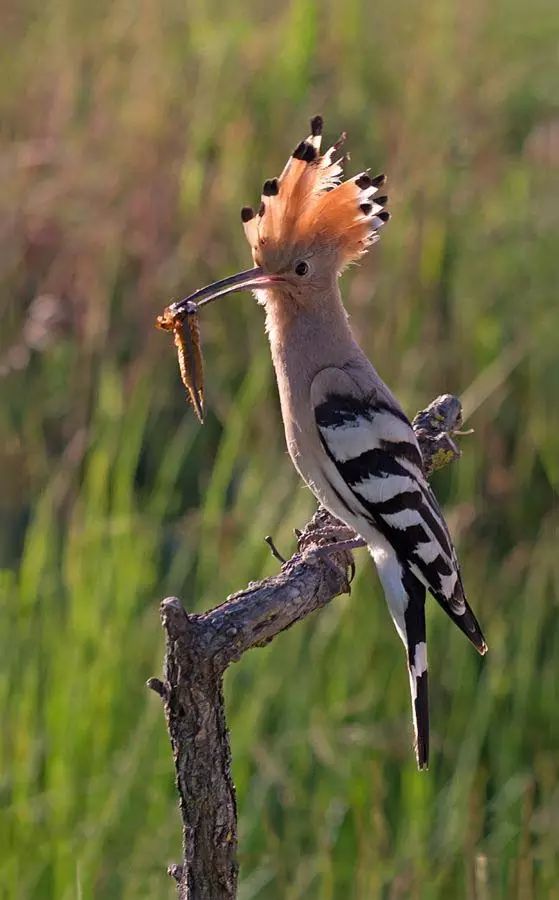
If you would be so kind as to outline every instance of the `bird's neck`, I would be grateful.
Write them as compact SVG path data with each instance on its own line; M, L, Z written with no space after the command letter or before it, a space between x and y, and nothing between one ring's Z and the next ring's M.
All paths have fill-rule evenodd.
M328 366L343 366L360 352L349 325L347 315L342 303L337 281L326 294L302 302L276 291L268 291L266 299L266 328L270 342L272 357L280 390L292 387L294 378L302 388L309 386L317 372Z

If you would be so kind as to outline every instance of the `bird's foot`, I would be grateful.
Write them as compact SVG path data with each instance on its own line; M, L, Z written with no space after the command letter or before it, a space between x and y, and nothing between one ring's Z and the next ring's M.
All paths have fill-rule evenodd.
M313 556L315 559L319 559L339 570L342 565L346 570L349 569L348 588L354 580L356 568L355 563L351 551L361 548L366 546L366 542L360 538L356 537L350 529L345 529L344 534L348 533L353 535L353 537L313 546L308 548L309 554ZM328 537L332 538L332 533L330 530Z
M323 554L326 556L332 553L343 551L351 551L358 549L365 548L367 545L366 541L358 537L354 537L348 539L335 541L327 544L322 544L316 547L316 551L319 555Z
M310 548L319 547L333 547L342 543L355 541L356 537L355 532L350 528L342 523L338 523L333 520L331 524L298 534L298 549L300 552ZM347 547L347 549L355 549L353 548Z
M356 570L355 563L350 551L363 548L367 546L366 542L360 538L355 537L350 539L342 540L331 543L318 546L313 552L316 557L330 561L331 555L343 552L348 555L350 573L349 582L350 586L354 579Z
M350 551L367 545L350 527L335 518L320 506L308 529L303 532L296 531L299 553L304 553L321 560L339 572L340 568L349 569L348 588L355 575L355 565Z

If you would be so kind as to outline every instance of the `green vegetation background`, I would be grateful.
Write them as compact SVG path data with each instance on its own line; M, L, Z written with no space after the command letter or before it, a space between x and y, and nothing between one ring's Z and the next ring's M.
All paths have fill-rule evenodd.
M2 10L0 66L1 149L0 470L0 897L5 898L171 898L175 892L163 869L180 855L179 826L169 752L159 700L144 688L146 678L160 672L162 653L157 601L177 593L190 609L203 609L277 567L262 539L269 532L286 553L314 505L287 460L261 311L247 294L211 307L204 317L209 419L201 430L185 401L169 339L153 329L153 319L169 299L250 263L237 211L257 200L262 179L277 174L315 111L324 112L328 138L348 129L352 170L388 171L393 220L367 261L344 276L343 291L359 338L410 414L444 390L462 394L474 436L463 439L463 460L435 480L462 557L466 587L487 635L491 653L481 661L433 603L429 610L433 736L432 767L425 776L414 770L404 656L367 556L360 555L354 592L236 665L227 678L227 700L240 813L241 900L559 897L559 656L556 491L559 481L557 227L558 114L552 68L559 25L557 8L546 0L378 2L131 0L25 0Z

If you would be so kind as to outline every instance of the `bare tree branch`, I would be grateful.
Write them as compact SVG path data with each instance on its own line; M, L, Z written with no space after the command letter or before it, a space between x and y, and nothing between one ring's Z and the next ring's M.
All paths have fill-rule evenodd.
M321 545L334 543L340 530L349 531L321 508L298 536L298 551L282 565L281 572L228 597L224 603L202 615L188 615L177 598L167 598L161 605L161 616L166 638L165 682L153 677L147 683L163 700L174 760L183 828L183 863L169 867L168 872L177 882L179 900L234 900L237 886L237 819L235 790L231 775L231 759L221 683L227 666L252 647L263 646L287 628L350 589L351 553L344 549L323 551ZM412 423L419 442L427 475L461 456L451 436L461 424L461 406L456 397L443 394L417 415ZM276 558L280 558L270 538L266 538Z

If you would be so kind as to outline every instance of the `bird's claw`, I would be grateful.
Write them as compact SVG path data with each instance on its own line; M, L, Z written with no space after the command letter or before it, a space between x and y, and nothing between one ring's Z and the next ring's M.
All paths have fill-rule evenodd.
M331 567L335 568L337 574L342 567L337 560L331 559L335 555L339 557L343 554L344 560L343 567L345 572L350 571L347 579L348 593L350 593L350 587L355 577L356 569L352 551L366 546L366 542L359 538L346 539L348 540L337 541L312 547L309 552L315 558L325 562Z

